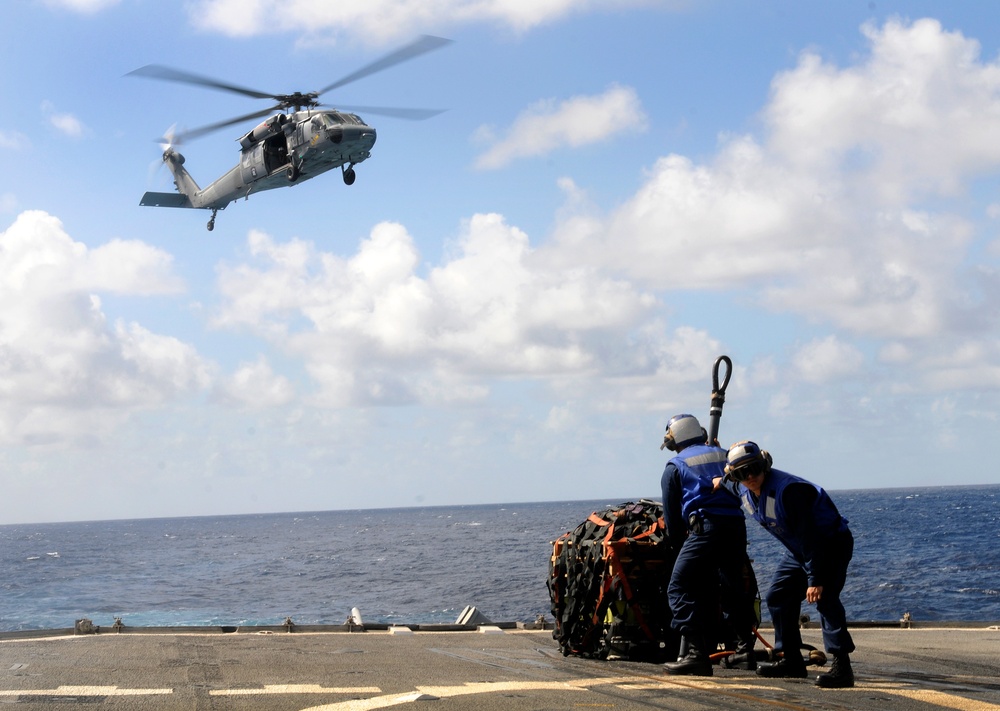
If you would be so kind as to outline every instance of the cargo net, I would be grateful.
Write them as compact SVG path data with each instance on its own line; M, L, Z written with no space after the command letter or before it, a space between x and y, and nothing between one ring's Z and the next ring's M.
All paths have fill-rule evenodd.
M676 552L672 552L665 538L661 503L648 500L619 504L594 513L575 529L554 540L547 584L555 623L553 634L563 654L605 659L625 659L657 662L675 656L679 641L669 627L670 616L666 594L666 589Z

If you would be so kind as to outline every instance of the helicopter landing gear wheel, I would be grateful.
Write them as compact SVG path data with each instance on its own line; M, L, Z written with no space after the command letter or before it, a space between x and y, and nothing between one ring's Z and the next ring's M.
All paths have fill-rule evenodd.
M343 179L345 184L349 186L354 184L356 178L356 174L352 166L343 171Z
M216 215L218 210L213 210L212 215L207 224L207 230L211 232L214 230Z
M298 167L291 163L286 170L286 177L288 181L294 183L298 178L300 174Z

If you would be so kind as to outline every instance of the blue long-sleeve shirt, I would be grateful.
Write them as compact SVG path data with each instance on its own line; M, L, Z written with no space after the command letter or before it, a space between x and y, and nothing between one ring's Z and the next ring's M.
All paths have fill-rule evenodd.
M829 497L824 494L820 503L821 490L809 482L777 472L790 480L780 492L780 500L774 510L764 512L765 517L779 516L767 524L759 518L760 510L755 518L782 542L791 555L803 566L810 587L822 586L826 568L828 544L836 533L847 530L847 522L839 514ZM749 497L756 511L761 505L759 498L742 485L726 481L724 487L742 497ZM762 487L762 494L770 490L766 479ZM820 525L820 517L824 519L825 526Z

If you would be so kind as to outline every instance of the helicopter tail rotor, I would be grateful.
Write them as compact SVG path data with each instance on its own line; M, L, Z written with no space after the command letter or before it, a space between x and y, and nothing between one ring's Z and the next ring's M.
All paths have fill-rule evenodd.
M175 123L170 126L159 140L159 144L162 152L165 153L172 152L173 148L181 143L181 138L177 131L177 124Z
M160 157L151 162L149 168L149 177L148 182L160 181L159 175L161 174L165 164L169 161L183 164L184 160L183 156L174 149L182 143L183 134L178 132L176 123L168 128L161 137L156 140L161 150Z

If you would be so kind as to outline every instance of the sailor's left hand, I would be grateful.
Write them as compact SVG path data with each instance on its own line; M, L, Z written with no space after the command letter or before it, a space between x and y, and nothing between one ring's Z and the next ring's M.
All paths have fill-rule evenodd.
M823 586L816 586L807 588L806 597L807 602L812 603L818 602L821 598L823 590Z

